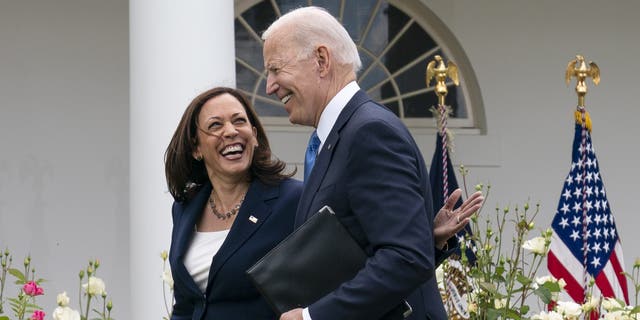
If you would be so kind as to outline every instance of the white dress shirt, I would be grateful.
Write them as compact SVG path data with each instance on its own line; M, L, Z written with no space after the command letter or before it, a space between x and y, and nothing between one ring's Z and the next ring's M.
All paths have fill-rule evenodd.
M209 271L211 267L213 258L221 247L229 232L229 229L225 230L210 232L195 232L191 243L184 259L184 263L186 268L203 293L205 292L208 283Z
M317 128L317 135L321 142L318 150L320 151L341 112L354 95L361 89L355 81L352 81L339 91L329 102L321 114Z

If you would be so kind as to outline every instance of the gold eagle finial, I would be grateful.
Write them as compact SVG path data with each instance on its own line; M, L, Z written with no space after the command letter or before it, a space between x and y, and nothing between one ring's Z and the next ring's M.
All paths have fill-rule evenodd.
M435 91L438 97L439 104L444 106L444 99L448 92L446 84L446 78L449 77L456 86L459 85L458 70L457 65L453 61L449 61L446 65L443 59L439 55L435 55L433 60L428 63L426 71L426 84L429 88L431 80L435 78Z
M582 55L576 55L576 58L569 62L565 74L565 79L567 86L569 85L572 77L576 77L576 92L578 96L578 106L584 106L584 98L587 92L586 78L590 77L595 85L598 85L600 81L600 70L596 63L590 61L588 65Z

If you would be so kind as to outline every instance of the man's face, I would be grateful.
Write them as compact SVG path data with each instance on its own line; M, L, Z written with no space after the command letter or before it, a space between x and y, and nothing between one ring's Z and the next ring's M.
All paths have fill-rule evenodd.
M321 81L318 71L318 65L313 54L309 57L298 57L299 49L278 34L274 34L265 42L263 52L265 67L268 73L267 77L266 94L271 95L276 95L279 100L283 102L291 123L309 126L316 126L319 116L324 105L324 99L322 99L322 90L319 86Z

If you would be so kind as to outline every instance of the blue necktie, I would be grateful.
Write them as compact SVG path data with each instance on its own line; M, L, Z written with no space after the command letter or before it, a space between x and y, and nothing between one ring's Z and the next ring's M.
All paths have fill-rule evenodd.
M314 130L310 138L305 155L304 176L304 181L307 181L309 175L314 165L316 157L318 152L318 148L320 144L320 140L317 135L316 131Z

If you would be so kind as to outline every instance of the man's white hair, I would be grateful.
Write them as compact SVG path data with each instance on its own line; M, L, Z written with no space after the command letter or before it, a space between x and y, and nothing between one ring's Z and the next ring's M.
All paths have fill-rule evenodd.
M322 44L329 48L334 56L337 63L345 65L351 65L354 74L360 69L362 64L355 44L344 27L340 23L339 21L323 8L319 7L310 6L296 9L289 12L282 16L269 26L269 27L262 35L262 39L266 41L276 30L283 30L296 47L300 48L299 56L304 57L310 56L316 48L316 46Z

